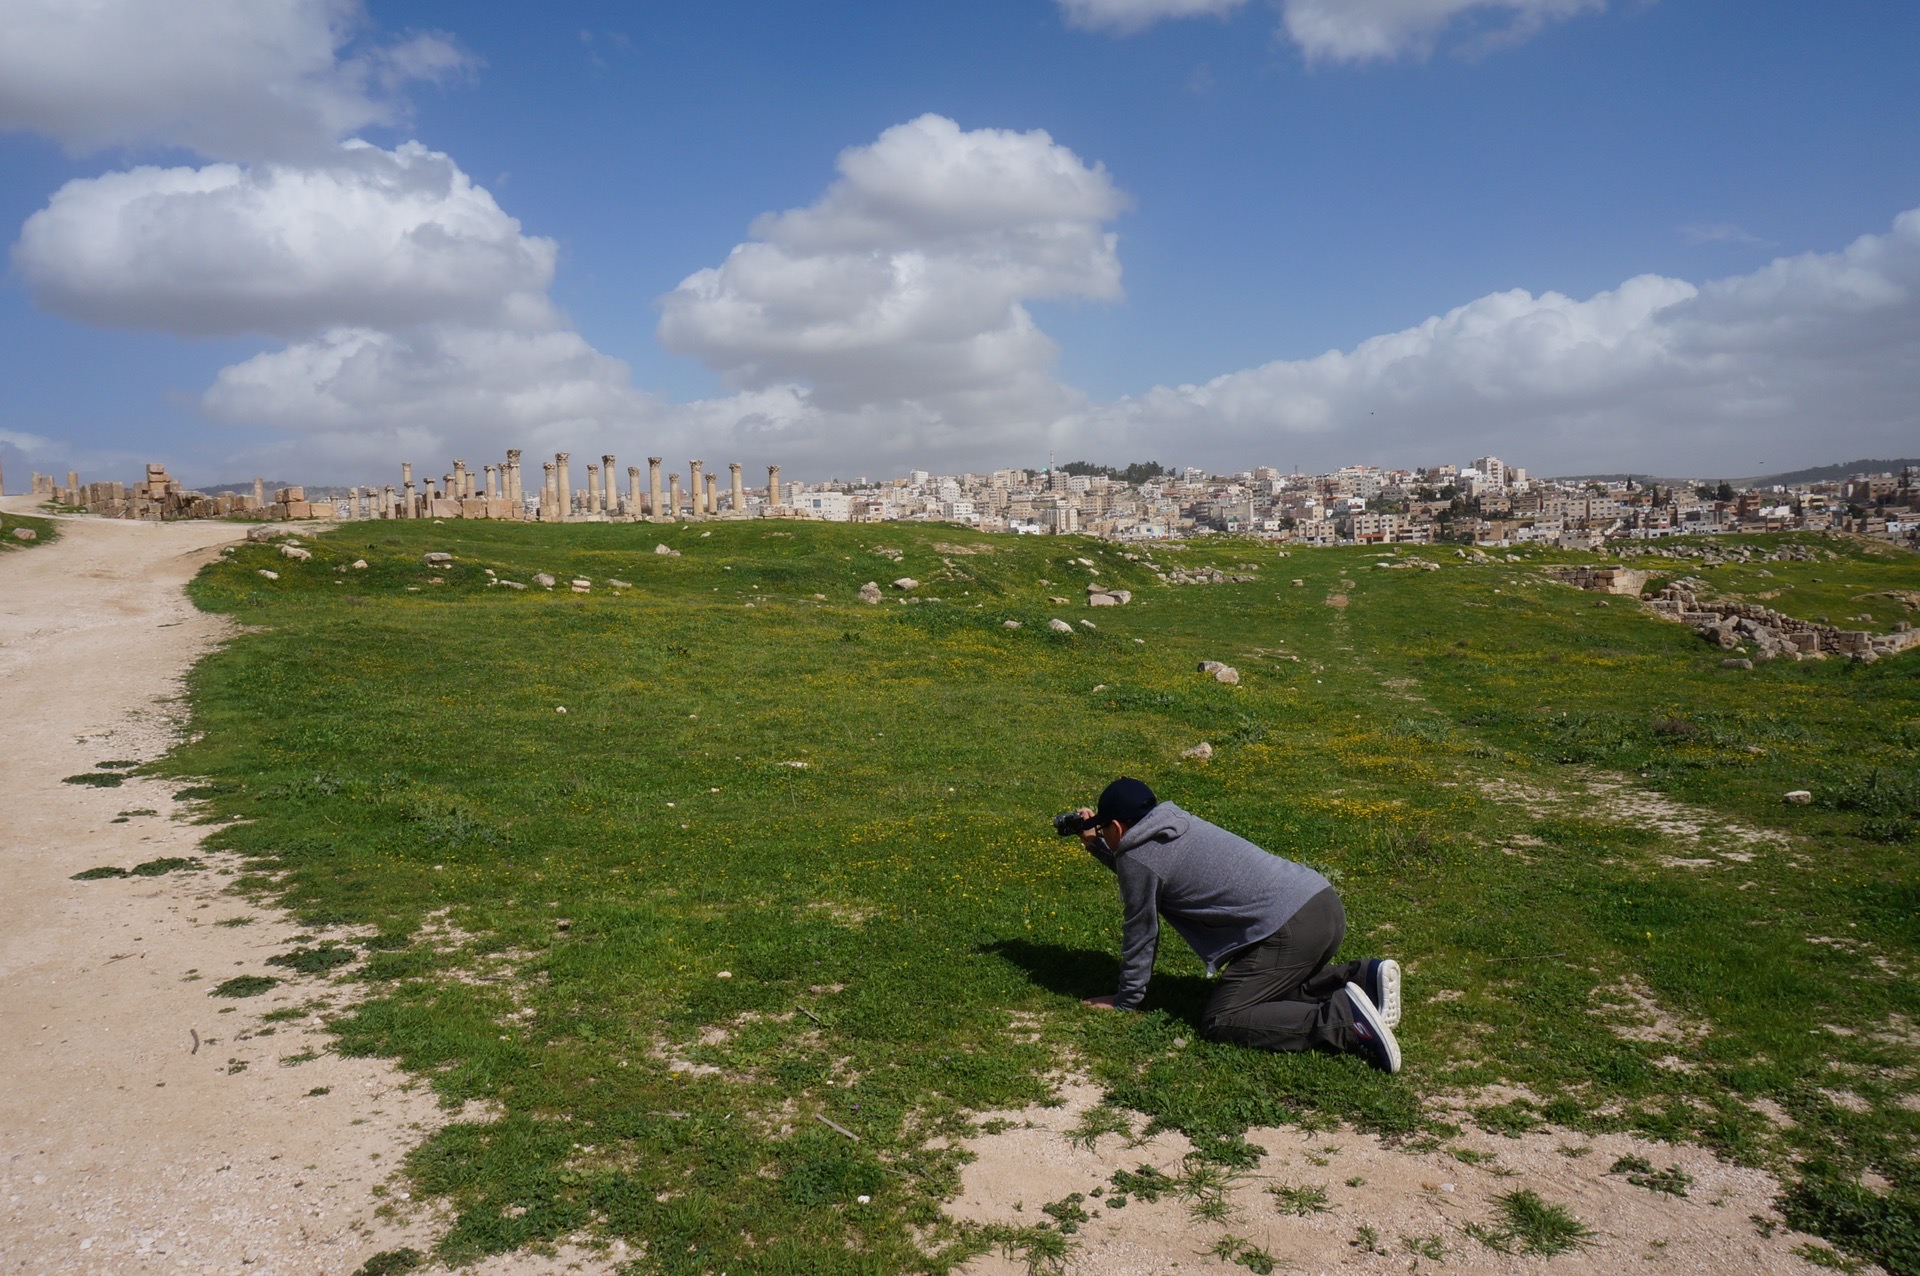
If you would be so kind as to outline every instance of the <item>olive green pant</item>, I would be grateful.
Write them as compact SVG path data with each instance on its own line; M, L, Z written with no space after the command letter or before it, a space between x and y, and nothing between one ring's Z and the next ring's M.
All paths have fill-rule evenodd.
M1208 1039L1235 1043L1270 1052L1323 1051L1348 1054L1360 1050L1349 999L1342 995L1348 981L1362 981L1365 961L1331 964L1346 934L1345 912L1336 892L1330 888L1313 897L1274 935L1237 953L1223 972L1203 1015L1201 1031Z

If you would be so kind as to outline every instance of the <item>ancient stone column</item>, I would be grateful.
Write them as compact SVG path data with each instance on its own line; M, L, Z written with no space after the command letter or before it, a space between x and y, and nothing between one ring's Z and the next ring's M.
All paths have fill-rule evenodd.
M663 517L662 464L663 458L651 455L648 459L649 471L649 489L650 499L648 511L653 518Z
M485 499L494 500L499 498L498 466L492 464L486 464L483 469Z
M384 490L384 500L381 517L385 519L391 519L395 517L397 512L395 507L396 493L394 485L385 485Z
M771 464L768 468L769 475L768 488L768 503L770 508L777 508L781 505L780 474L781 466Z
M555 456L557 493L558 497L556 518L560 521L567 521L571 514L572 492L569 467L570 453L558 451Z
M718 500L717 475L709 473L705 477L705 507L708 514L713 515L718 513Z
M543 484L539 501L539 516L542 521L549 521L558 519L557 507L558 501L556 482L557 465L551 461L545 461L543 465Z
M601 512L601 466L590 462L587 466L587 485L585 495L585 514L596 514Z
M668 518L679 518L681 503L681 494L679 477L677 472L669 475Z
M704 513L702 471L704 462L698 460L690 460L690 482L689 493L691 504L691 514L696 516Z
M629 466L627 471L629 480L628 502L624 513L631 517L637 517L642 507L640 479L640 470L638 466Z
M510 449L506 452L509 471L509 483L508 498L514 502L518 508L524 500L523 482L521 472L521 449Z
M79 483L77 471L69 471L67 475L67 487L70 502L77 503Z
M604 454L601 458L601 479L602 487L600 501L601 510L604 515L611 517L616 510L616 457L611 454Z
M266 501L263 477L257 476L253 482L253 495L254 505L256 509L264 508Z
M448 484L448 495L455 499L462 499L469 494L466 488L467 478L466 464L464 460L457 458L454 462L454 468Z
M402 467L403 490L405 503L403 508L402 517L411 519L416 516L415 499L415 488L411 462L403 462Z
M729 463L731 508L736 515L746 510L741 463Z

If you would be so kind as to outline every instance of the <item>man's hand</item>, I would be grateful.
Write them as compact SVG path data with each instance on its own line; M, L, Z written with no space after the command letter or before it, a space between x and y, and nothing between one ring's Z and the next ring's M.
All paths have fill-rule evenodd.
M1083 847L1090 852L1097 848L1105 849L1098 833L1094 827L1088 826L1082 828L1078 836L1083 843ZM1090 808L1081 807L1077 810L1077 814L1084 820L1089 820L1096 813Z
M1116 995L1108 995L1107 996L1095 997L1084 999L1082 1005L1095 1008L1116 1009Z

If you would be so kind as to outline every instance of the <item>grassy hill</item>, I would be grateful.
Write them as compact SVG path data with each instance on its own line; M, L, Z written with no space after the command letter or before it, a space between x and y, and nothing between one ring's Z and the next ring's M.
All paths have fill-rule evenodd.
M504 1115L438 1132L409 1161L419 1191L453 1206L447 1256L462 1259L586 1231L646 1244L650 1271L936 1272L997 1240L1041 1258L1066 1239L1044 1225L1003 1236L942 1218L971 1112L1043 1099L1069 1068L1226 1162L1246 1159L1248 1126L1335 1118L1418 1139L1453 1137L1422 1096L1506 1084L1472 1119L1503 1131L1549 1122L1691 1140L1790 1175L1794 1221L1902 1271L1920 1270L1915 960L1920 957L1920 661L1774 663L1738 672L1687 629L1546 580L1532 569L1579 554L1469 563L1447 549L1281 551L1226 539L1147 552L1076 538L985 537L949 527L755 523L548 527L479 523L350 523L315 542L310 563L244 545L195 582L196 601L253 627L193 674L194 738L167 765L199 781L221 845L257 858L252 886L281 894L313 927L357 927L343 973L371 995L335 1024L344 1051L395 1056L453 1102L485 1098ZM1328 873L1347 901L1351 947L1408 961L1407 1071L1387 1079L1343 1058L1265 1056L1200 1040L1194 1026L1211 985L1169 931L1145 1014L1089 1012L1078 999L1112 990L1119 913L1113 879L1047 824L1121 772L1145 777L1163 797ZM1710 572L1719 588L1920 587L1920 559L1814 538L1815 562L1764 561ZM1250 582L1169 586L1158 573L1210 566ZM1135 591L1129 607L1087 609L1092 580ZM864 606L857 588L906 576L921 586ZM1195 672L1203 658L1237 666L1237 688Z

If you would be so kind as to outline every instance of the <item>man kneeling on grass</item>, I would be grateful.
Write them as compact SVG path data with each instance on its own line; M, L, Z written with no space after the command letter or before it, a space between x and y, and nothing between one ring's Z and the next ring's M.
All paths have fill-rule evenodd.
M1398 1072L1401 1054L1392 1030L1401 1015L1401 971L1393 959L1362 959L1330 965L1346 933L1344 906L1326 878L1157 798L1144 782L1122 777L1105 788L1095 809L1080 808L1078 822L1060 816L1063 831L1077 831L1088 851L1117 874L1125 916L1118 992L1085 1000L1088 1006L1135 1010L1143 1000L1156 955L1160 916L1170 922L1220 981L1204 1012L1200 1031L1208 1038L1275 1052L1318 1050L1359 1055L1380 1071Z

